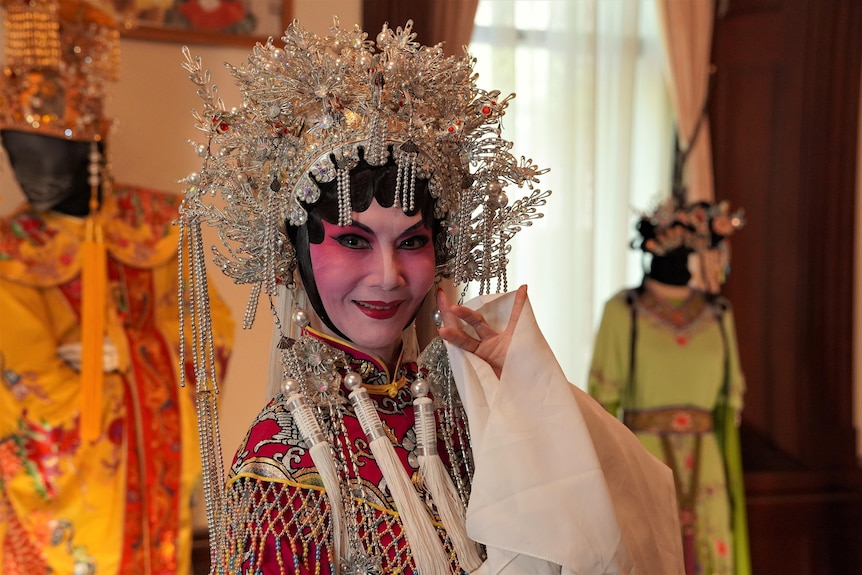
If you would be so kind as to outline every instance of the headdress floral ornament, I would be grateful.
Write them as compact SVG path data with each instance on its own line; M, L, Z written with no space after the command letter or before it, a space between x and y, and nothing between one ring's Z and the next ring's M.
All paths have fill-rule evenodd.
M120 22L110 5L93 0L0 0L0 4L5 8L5 58L4 77L0 89L0 129L18 130L80 141L94 141L103 136L106 125L104 113L105 92L107 84L117 79L119 64L119 38Z
M393 154L399 173L395 202L412 209L414 177L428 178L438 217L445 218L448 259L439 271L457 284L479 280L481 292L488 292L495 277L497 290L506 289L505 269L511 236L534 219L550 192L531 189L545 171L523 157L519 160L510 153L512 143L501 137L501 119L511 98L477 88L472 57L445 57L440 46L428 47L416 43L411 21L394 31L385 25L374 42L358 27L341 29L336 18L328 36L322 37L300 28L295 21L282 37L283 48L271 41L256 45L243 66L227 66L240 88L242 104L227 110L200 61L185 50L187 68L203 102L203 109L195 114L198 129L207 136L204 144L193 143L204 160L201 171L185 178L188 187L184 210L184 220L200 219L218 229L225 248L216 251L216 263L238 283L255 284L248 319L261 290L274 295L277 281L290 282L296 259L284 232L284 222L300 227L307 219L306 205L320 198L317 184L338 180L340 225L350 224L349 172L359 161L361 151L369 165L384 165ZM509 183L530 188L530 195L510 204L504 188ZM210 200L220 194L223 204Z
M643 240L636 245L646 252L662 256L681 248L694 252L701 253L719 246L724 239L730 236L745 225L744 212L740 209L731 214L729 203L724 201L718 203L700 202L682 206L673 198L669 198L657 205L653 211L641 214L637 226Z

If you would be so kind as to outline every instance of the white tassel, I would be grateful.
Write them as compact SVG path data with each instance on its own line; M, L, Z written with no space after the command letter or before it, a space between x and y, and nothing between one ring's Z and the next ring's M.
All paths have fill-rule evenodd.
M388 486L398 510L418 573L425 575L447 575L451 573L448 559L428 513L397 456L388 437L385 433L375 407L368 395L368 391L357 384L349 396L369 443L370 448ZM345 378L345 383L350 390L349 378L354 375L359 378L358 374L349 374Z
M294 340L299 338L302 333L302 327L296 324L292 316L295 309L304 309L306 304L305 293L299 286L289 288L280 282L277 286L276 300L273 306L273 310L275 314L275 321L273 326L269 361L268 380L265 400L268 402L278 394L281 388L284 371L282 367L282 350L279 345L285 335ZM286 334L283 326L288 326Z
M436 442L436 428L432 400L426 397L420 397L414 400L415 425L417 438L420 473L427 489L430 493L455 549L461 567L468 572L474 572L483 563L477 544L467 535L465 510L450 476L438 454Z
M279 346L283 336L283 332L280 327L289 319L290 305L291 298L285 284L278 283L277 288L277 293L274 307L274 311L276 315L276 320L273 325L270 351L267 387L265 399L267 402L278 394L281 389L283 376L282 359L282 351Z
M334 573L338 575L341 565L349 559L348 554L346 528L346 520L342 504L340 484L330 445L323 434L311 408L302 394L291 389L291 383L296 380L285 380L284 389L291 392L288 396L288 407L304 439L310 444L309 453L321 478L328 497L333 525L333 555L331 563L334 567Z

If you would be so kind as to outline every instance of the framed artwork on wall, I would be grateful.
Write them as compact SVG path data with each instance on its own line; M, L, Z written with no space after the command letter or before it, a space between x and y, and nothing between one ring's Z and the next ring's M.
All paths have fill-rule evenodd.
M251 46L258 41L265 41L267 37L279 38L292 18L292 0L110 0L119 13L125 14L131 23L123 33L124 37L191 44Z

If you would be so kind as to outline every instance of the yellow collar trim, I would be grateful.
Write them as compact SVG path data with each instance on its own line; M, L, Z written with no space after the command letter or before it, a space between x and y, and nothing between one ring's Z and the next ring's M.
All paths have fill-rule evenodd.
M306 331L318 338L334 344L348 353L353 361L364 361L372 363L374 367L385 374L386 378L389 383L383 384L372 384L364 383L364 387L372 394L379 395L387 395L393 399L406 384L406 378L403 374L399 379L392 381L392 377L385 363L378 357L360 350L352 343L332 335L323 333L311 327L305 327ZM396 364L400 366L403 358L403 353L404 347L402 344L402 350L400 355Z

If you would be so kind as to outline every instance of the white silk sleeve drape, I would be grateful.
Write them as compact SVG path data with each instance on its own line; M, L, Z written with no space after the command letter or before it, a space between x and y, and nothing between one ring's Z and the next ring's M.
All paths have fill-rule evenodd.
M475 470L467 513L467 529L470 537L486 546L488 558L478 575L608 574L682 575L682 552L671 471L642 447L634 435L586 394L567 380L539 329L528 300L516 327L500 380L488 365L473 354L447 344L453 373L467 413L472 442ZM480 311L491 326L499 330L506 326L514 298L511 294L476 298L466 305Z
M683 150L690 149L683 181L688 187L688 201L712 201L714 197L714 188L710 133L708 119L704 118L695 140L691 141L700 115L706 101L708 91L713 27L715 10L713 0L655 0L670 74L670 95L677 117L680 145Z

